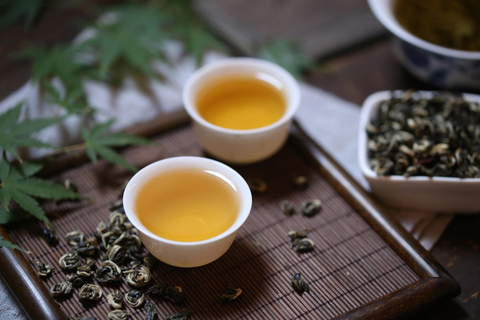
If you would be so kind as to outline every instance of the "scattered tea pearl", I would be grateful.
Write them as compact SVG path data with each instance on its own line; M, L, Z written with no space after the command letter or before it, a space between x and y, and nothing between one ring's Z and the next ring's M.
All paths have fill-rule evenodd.
M266 182L260 179L250 179L246 181L248 182L247 183L250 188L252 192L259 193L263 193L267 190L267 186Z
M294 289L297 293L301 294L304 292L309 292L309 287L307 283L303 280L300 273L296 273L291 279L291 284Z
M320 209L322 204L321 200L317 199L313 199L309 200L302 202L302 212L304 215L309 217L312 216L317 213Z
M293 183L295 187L296 188L302 190L306 189L308 187L309 183L309 181L307 177L301 175L299 176L298 176L293 179Z
M280 202L280 208L283 212L284 213L288 215L292 215L295 211L294 207L292 202L288 200L284 200Z

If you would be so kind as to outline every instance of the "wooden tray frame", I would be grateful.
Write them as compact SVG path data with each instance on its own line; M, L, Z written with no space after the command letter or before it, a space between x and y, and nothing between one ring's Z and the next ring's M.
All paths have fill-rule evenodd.
M445 299L450 299L460 294L460 286L436 260L393 217L350 177L322 147L316 144L296 122L292 129L291 138L299 151L307 157L318 171L348 203L380 236L419 277L418 281L337 317L342 320L353 319L396 319L405 318L424 310ZM68 319L60 309L23 254L17 251L5 248L0 248L0 274L29 317L36 320ZM129 132L145 136L161 133L189 121L184 110L167 115L163 115L146 123L132 127ZM49 175L85 161L87 156L83 153L77 153L61 157L43 171L43 175ZM9 237L5 229L0 226L0 233L7 241Z

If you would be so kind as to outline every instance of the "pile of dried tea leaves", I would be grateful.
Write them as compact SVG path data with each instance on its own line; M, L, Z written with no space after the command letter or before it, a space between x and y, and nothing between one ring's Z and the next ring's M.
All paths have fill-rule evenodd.
M147 297L156 300L168 301L181 306L184 302L184 292L180 286L171 286L165 283L149 285L152 279L151 270L156 260L152 255L145 250L139 237L138 232L127 218L123 210L121 205L111 212L108 223L100 222L97 227L93 237L87 238L82 231L76 230L66 233L65 239L70 248L70 252L64 254L59 260L59 266L65 273L66 281L53 284L50 290L53 297L58 301L69 297L77 290L76 295L79 301L87 305L97 303L102 300L103 294L102 286L117 286L124 281L133 289L123 292L116 290L109 293L106 297L112 311L107 314L108 318L116 320L127 319L133 313L125 307L127 306L133 309L143 307L146 320L152 320L156 318L157 312L154 305ZM39 276L46 278L51 274L51 267L36 260ZM179 312L165 317L172 319L189 319L191 315L190 311L183 309ZM95 264L100 252L104 252L99 267Z
M418 97L416 91L410 90L400 93L393 93L391 99L380 102L376 117L366 127L368 138L368 155L372 170L379 175L430 176L458 177L463 178L480 178L480 103L467 101L460 96L445 92L438 92L431 98Z

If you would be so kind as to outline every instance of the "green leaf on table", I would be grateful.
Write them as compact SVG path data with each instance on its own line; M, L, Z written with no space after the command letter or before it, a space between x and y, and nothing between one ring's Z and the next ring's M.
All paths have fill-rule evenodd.
M48 49L41 47L32 47L16 53L16 58L25 58L33 60L33 80L41 82L49 80L53 77L58 76L67 89L82 87L82 73L86 66L86 65L80 62L78 58L80 47L73 45L68 45L58 44L50 49Z
M50 102L63 108L70 114L76 114L92 112L94 109L90 107L86 99L85 94L82 87L76 87L67 89L65 94L62 95L50 82L46 82L46 101Z
M226 45L222 42L208 30L204 23L193 9L192 0L167 0L162 8L168 13L167 18L169 30L174 38L177 38L182 41L185 46L185 52L193 56L198 67L201 63L204 55L207 50L211 50L226 51Z
M4 225L5 224L18 222L26 220L32 217L28 212L22 210L12 209L8 210L10 211L6 211L1 205L0 207L0 225Z
M165 34L161 32L161 24L164 19L163 14L157 6L151 5L137 6L139 5L125 5L119 6L112 10L113 18L114 21L97 23L94 27L95 31L95 35L83 43L83 47L95 49L98 56L99 76L104 79L113 65L124 62L136 69L147 75L153 75L151 63L154 59L163 58L159 45L165 38Z
M303 71L313 67L315 65L313 59L302 52L294 42L286 39L276 39L269 42L260 47L258 51L258 56L263 59L271 61L281 66L291 73L296 79L301 79Z
M0 237L0 247L4 247L14 249L22 252L27 254L31 253L29 251L22 248L17 245L14 244L6 240L1 236Z
M0 4L0 27L10 26L18 22L23 20L26 28L32 26L42 7L45 0L3 0Z
M51 224L45 213L38 203L35 198L60 200L65 199L79 199L80 197L77 193L66 189L62 186L51 181L30 176L23 174L26 172L31 175L32 173L32 168L30 164L26 164L27 168L18 167L12 168L9 164L7 160L3 157L0 164L0 202L6 212L10 211L10 205L12 200L18 204L21 208L34 216L38 219L50 225ZM39 168L35 168L34 171Z
M210 33L204 29L197 25L189 24L177 28L177 33L183 40L185 47L186 52L192 55L198 67L202 62L204 54L207 50L212 49L222 51L226 48L219 40Z
M21 111L22 105L20 104L15 107L8 110L2 114L0 114L0 148L10 153L19 160L20 158L17 151L17 147L28 147L51 148L55 147L31 137L30 136L34 133L60 121L65 117L56 117L31 120L25 120L22 122L18 122Z
M95 125L90 131L86 130L82 130L82 136L85 141L87 150L87 154L93 163L98 162L98 156L111 163L120 165L129 170L135 172L138 170L111 148L114 147L119 147L131 145L147 144L151 141L140 137L125 133L116 133L108 134L108 131L113 123L114 119L106 122Z
M32 162L27 162L23 161L21 165L17 167L20 172L26 177L30 177L34 175L40 171L43 167L44 166L42 163Z

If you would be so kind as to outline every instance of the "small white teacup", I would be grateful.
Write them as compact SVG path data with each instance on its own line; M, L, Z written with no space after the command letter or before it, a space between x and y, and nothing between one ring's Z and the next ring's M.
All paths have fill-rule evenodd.
M233 242L238 230L248 218L252 204L252 197L250 189L244 179L235 171L229 167L217 161L200 157L172 157L155 162L145 167L136 173L128 183L125 189L123 197L123 204L126 215L137 230L142 241L148 251L159 260L173 266L189 268L201 266L213 262L224 254L229 248ZM156 176L182 169L207 172L219 177L235 190L238 208L233 223L226 231L205 240L187 242L170 240L155 234L144 225L139 217L137 202L143 187ZM154 212L160 216L163 212Z
M268 61L254 58L226 58L209 64L197 70L189 79L183 89L183 101L185 109L193 120L193 126L197 137L204 150L219 160L239 164L246 164L256 162L268 158L277 152L284 144L288 136L292 120L300 102L300 92L298 84L294 77L284 69L277 65ZM201 116L197 107L197 99L199 94L213 83L218 83L219 90L221 90L221 81L235 76L244 77L253 77L268 82L280 91L284 99L285 109L280 119L273 123L262 127L243 130L226 128L210 123Z

